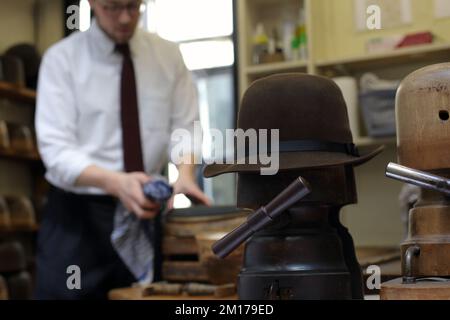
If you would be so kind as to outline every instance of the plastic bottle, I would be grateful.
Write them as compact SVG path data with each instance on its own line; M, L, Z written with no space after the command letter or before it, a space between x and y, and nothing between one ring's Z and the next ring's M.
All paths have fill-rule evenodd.
M269 39L264 29L264 25L262 23L258 23L256 27L256 29L253 40L253 54L252 61L253 59L253 64L260 64L261 62L261 58L263 54L267 54L269 49Z
M292 47L293 55L294 59L298 59L305 60L308 58L307 41L306 18L305 11L302 7L299 12L299 16L296 28L294 37L292 41Z
M299 45L300 51L300 58L305 60L308 59L307 37L307 32L306 21L305 10L301 8L300 13L299 21L300 29L299 27L300 39L299 38L300 47Z
M282 46L285 59L288 61L293 60L293 45L292 47L293 36L295 33L295 23L292 21L285 21L283 24L283 42Z

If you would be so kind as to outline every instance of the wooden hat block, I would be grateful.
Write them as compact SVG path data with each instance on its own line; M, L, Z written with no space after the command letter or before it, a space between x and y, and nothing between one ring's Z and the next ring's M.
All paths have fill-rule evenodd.
M398 160L400 165L428 172L445 177L450 178L450 63L427 66L411 74L403 80L397 92L396 109ZM381 287L380 296L383 300L450 299L450 199L439 192L422 189L420 198L409 214L409 230L407 239L401 244L402 264L402 272L403 278L384 283Z

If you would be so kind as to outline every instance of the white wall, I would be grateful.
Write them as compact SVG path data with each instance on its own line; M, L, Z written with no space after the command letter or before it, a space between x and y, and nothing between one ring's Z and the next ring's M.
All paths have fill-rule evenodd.
M19 42L23 42L34 43L35 41L34 33L35 29L34 27L33 10L35 0L0 0L0 52L2 52L11 46Z
M37 0L36 17L36 44L38 49L41 54L53 44L63 38L64 34L63 28L64 24L63 17L63 0Z
M54 43L63 38L63 28L64 24L63 17L63 0L0 0L0 53L4 51L11 46L20 42L35 43L40 53L43 53L50 46Z
M397 156L395 144L388 144L383 152L373 159L355 169L358 197L358 204L348 206L343 209L342 221L348 228L354 239L357 246L380 246L397 247L403 239L404 226L402 226L400 205L398 199L402 185L403 184L385 177L385 173L386 165L390 162L397 162Z

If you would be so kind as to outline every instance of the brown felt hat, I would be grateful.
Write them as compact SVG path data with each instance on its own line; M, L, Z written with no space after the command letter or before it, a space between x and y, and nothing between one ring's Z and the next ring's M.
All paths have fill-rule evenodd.
M237 127L244 130L251 129L267 129L270 133L270 129L279 129L279 171L333 166L350 165L356 166L366 162L378 154L383 150L383 146L370 146L358 148L353 144L353 138L350 129L346 104L341 91L337 85L330 79L323 77L299 73L288 73L270 76L254 82L247 90L243 98L239 112ZM226 173L237 172L258 173L260 169L269 166L258 163L250 165L247 154L246 158L231 164L213 164L206 166L204 173L205 177L211 177Z

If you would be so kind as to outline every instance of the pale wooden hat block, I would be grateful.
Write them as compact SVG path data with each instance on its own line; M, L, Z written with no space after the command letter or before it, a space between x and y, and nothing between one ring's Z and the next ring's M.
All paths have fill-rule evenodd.
M396 100L397 142L399 164L416 169L430 172L445 177L450 177L450 63L445 63L423 68L411 74L403 80L398 90ZM421 197L409 214L409 231L407 239L401 244L403 279L397 279L382 284L380 295L381 299L389 300L442 299L450 299L450 199L437 192L422 189ZM430 278L437 278L445 281L434 281ZM412 283L405 283L404 279L408 279Z

